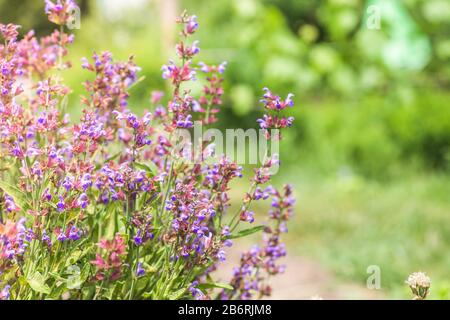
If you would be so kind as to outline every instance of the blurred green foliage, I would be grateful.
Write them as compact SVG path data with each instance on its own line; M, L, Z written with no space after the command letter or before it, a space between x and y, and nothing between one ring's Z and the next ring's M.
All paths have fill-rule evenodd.
M305 102L306 106L295 113L300 131L287 133L288 139L300 147L288 151L282 159L291 158L294 164L301 158L306 163L309 159L317 169L327 172L334 172L347 165L361 175L381 179L394 177L407 171L423 170L447 171L450 167L450 127L448 103L449 95L445 93L424 91L410 102L405 102L395 96L387 97L372 96L350 101L338 101L331 99L309 102Z
M220 0L214 1L180 0L179 6L197 14L202 26L199 36L204 50L202 57L206 60L226 59L230 61L228 84L241 86L231 101L243 106L238 97L248 96L251 90L254 96L259 96L261 86L270 85L277 91L293 91L301 95L336 95L352 97L406 88L422 87L444 89L449 86L450 68L448 62L450 55L450 3L445 0L410 0L400 1L378 0ZM131 53L146 52L146 61L151 58L164 61L166 52L147 51L154 48L149 42L168 36L159 33L159 1L131 1L108 14L105 7L119 6L120 2L90 1L77 1L82 4L83 22L82 28L78 33L82 39L81 46L109 42L112 52L124 47ZM15 22L23 25L23 29L35 28L40 33L51 28L43 13L43 1L23 0L15 2L0 0L1 18L3 22ZM367 21L373 13L371 6L379 7L380 29L371 29ZM151 68L147 73L156 74L159 69ZM128 46L131 35L137 41Z

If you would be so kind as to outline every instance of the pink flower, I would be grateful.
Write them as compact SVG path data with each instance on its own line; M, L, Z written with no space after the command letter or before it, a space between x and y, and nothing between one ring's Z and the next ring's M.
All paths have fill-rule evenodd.
M102 239L98 245L104 252L103 254L97 253L94 261L93 259L90 263L97 267L97 272L95 278L98 280L102 280L106 278L113 280L119 279L122 275L122 271L123 263L126 253L127 253L125 240L118 233L113 240L108 240Z
M274 95L268 88L264 88L265 93L261 102L263 102L265 108L271 110L280 111L286 108L287 107L293 107L294 103L292 99L294 94L290 93L289 93L286 99L282 100L278 95Z
M57 0L55 4L52 0L45 0L45 12L48 16L48 20L58 25L64 25L68 23L72 17L73 13L78 7L75 1L71 0Z
M151 96L151 102L152 104L156 104L159 103L164 95L164 92L160 91L152 91Z
M166 80L167 79L171 79L173 84L179 84L182 82L197 79L195 78L196 72L192 69L190 67L190 62L186 62L181 68L177 67L173 62L174 61L170 61L168 65L164 65L161 70L163 71L162 77Z
M188 16L184 18L184 22L185 26L184 33L188 35L190 35L194 33L198 29L199 25L197 21L197 17L194 15L192 16Z

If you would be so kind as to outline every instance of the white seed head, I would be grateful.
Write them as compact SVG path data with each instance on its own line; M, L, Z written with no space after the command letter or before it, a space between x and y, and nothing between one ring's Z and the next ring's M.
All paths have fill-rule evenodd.
M422 300L426 298L429 292L429 289L431 285L431 280L425 273L421 272L416 272L411 274L408 278L406 282L409 286L411 290L414 295L414 300Z
M408 278L406 282L410 287L414 288L418 288L420 287L425 288L429 288L431 284L431 280L425 273L421 272L416 272L411 274Z

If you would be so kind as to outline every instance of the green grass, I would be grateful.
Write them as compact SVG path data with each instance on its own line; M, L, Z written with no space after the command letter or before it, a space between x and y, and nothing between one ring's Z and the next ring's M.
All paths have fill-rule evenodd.
M447 291L450 242L450 180L448 176L428 175L408 175L389 182L374 182L350 175L316 176L296 170L297 178L290 175L287 179L295 182L298 203L297 215L293 222L288 238L290 251L295 254L312 257L322 263L337 275L345 279L365 285L368 275L366 271L369 265L378 265L381 269L381 285L386 295L391 298L407 298L411 295L403 282L412 271L423 271L428 273L433 282L432 298L444 297Z

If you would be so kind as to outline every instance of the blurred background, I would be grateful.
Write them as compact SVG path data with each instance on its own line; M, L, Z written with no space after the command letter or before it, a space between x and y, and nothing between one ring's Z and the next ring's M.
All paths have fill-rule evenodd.
M276 281L274 298L307 298L317 295L327 298L410 298L404 282L412 271L426 271L432 280L431 298L450 299L450 57L450 1L444 0L101 0L78 1L82 10L81 30L75 30L76 39L69 56L75 67L64 73L65 82L74 89L69 104L75 120L81 109L78 96L84 93L82 83L89 74L80 68L82 56L90 57L93 51L110 50L116 59L125 59L133 53L146 79L133 89L130 106L137 112L149 106L150 91L166 87L161 77L160 66L173 56L177 32L173 19L184 9L198 16L200 30L196 35L202 49L199 60L212 63L227 61L225 102L219 123L222 128L256 128L255 120L262 114L258 101L264 85L281 94L294 93L297 106L291 110L296 119L294 127L286 133L281 149L282 170L275 178L277 183L291 182L296 188L298 210L286 239L289 253L287 275ZM43 1L29 0L12 1L0 0L0 19L2 23L12 22L23 25L23 31L33 28L41 36L53 29L43 12ZM368 266L379 266L381 273L381 290L366 289ZM237 196L247 189L244 178L235 191Z

